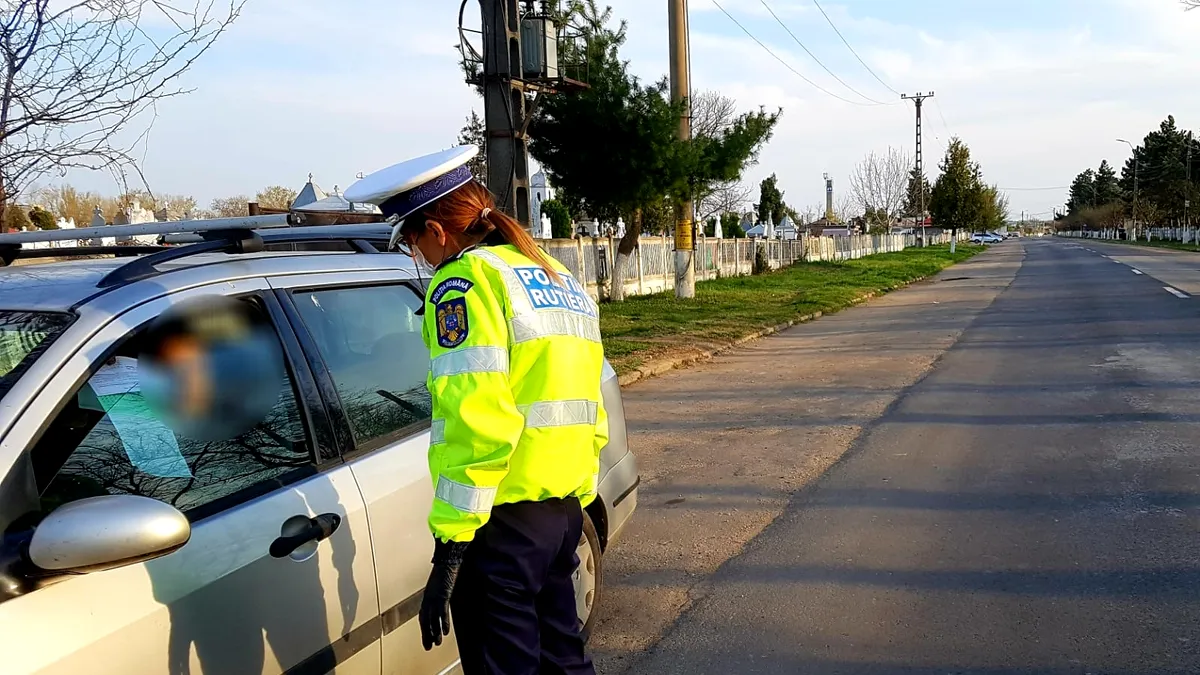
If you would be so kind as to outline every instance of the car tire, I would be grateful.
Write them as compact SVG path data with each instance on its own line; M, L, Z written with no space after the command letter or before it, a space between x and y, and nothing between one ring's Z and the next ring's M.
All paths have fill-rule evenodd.
M603 576L602 555L599 536L589 515L584 511L583 516L583 533L576 552L579 559L579 564L573 576L576 599L576 605L581 624L581 635L586 643L595 624L597 614L596 610L602 595L602 584Z

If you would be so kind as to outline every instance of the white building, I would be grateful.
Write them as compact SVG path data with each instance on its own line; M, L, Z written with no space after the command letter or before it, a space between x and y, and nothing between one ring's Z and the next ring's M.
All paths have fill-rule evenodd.
M530 177L530 211L531 233L534 238L553 238L550 219L543 219L541 207L544 202L554 198L553 189L549 184L544 170L540 170Z
M778 225L775 229L776 234L779 239L786 240L796 240L798 237L798 230L796 226L789 216L785 214Z

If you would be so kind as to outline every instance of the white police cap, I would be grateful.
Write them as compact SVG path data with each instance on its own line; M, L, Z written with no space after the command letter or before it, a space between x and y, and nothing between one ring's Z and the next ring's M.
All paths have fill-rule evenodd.
M377 204L384 216L401 220L473 179L467 163L478 154L478 146L464 145L408 160L374 172L357 181L344 191L343 197L350 202Z

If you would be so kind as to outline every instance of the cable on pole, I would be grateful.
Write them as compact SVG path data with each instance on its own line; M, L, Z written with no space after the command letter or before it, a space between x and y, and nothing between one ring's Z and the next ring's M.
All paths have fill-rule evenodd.
M896 95L902 93L894 89L878 76L862 59L842 34L825 11L820 5L818 0L813 0L814 4L820 11L826 20L845 45L860 63L877 81Z
M780 18L767 3L766 0L760 0L760 2L776 21L809 56L826 72L846 88L864 99L874 104L881 105L896 105L896 100L890 103L876 100L864 94L853 87L843 80L824 64L792 31Z
M939 115L939 117L948 136L953 136L953 135L949 128L939 102L935 97L934 101L934 105Z
M1070 189L1070 186L1048 186L1046 187L1020 187L1014 188L1004 187L998 188L999 190L1010 191L1042 191L1057 190Z
M816 89L834 98L850 104L867 107L877 105L870 103L865 103L845 98L826 89L802 74L789 64L755 36L723 7L717 0L712 0L713 4L744 32L750 38L794 74Z

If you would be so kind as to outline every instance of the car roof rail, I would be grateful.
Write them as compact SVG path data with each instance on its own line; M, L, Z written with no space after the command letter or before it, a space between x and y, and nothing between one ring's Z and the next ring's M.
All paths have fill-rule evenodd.
M354 253L381 253L375 243L387 239L382 231L368 231L360 223L347 225L282 228L264 231L244 229L224 229L204 231L199 233L203 240L199 242L161 248L147 255L138 258L106 274L97 285L101 288L109 288L149 278L161 274L157 266L163 263L206 253L226 253L235 254L263 252L269 244L340 242L347 244Z
M0 245L34 243L168 234L186 232L199 232L225 230L241 230L304 225L304 217L297 213L253 216L195 220L156 222L134 224L7 233L0 233Z
M19 244L0 244L0 267L11 265L17 259L61 258L107 256L125 257L143 255L162 250L166 247L159 245L129 245L99 246L23 249Z

